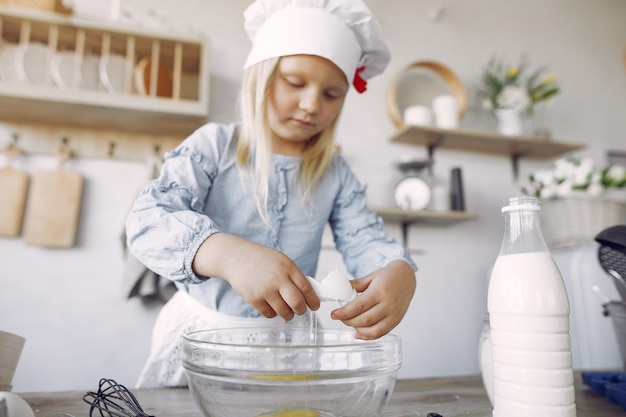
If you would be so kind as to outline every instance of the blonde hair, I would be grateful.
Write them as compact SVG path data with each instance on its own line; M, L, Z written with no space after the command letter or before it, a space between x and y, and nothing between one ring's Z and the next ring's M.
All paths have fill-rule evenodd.
M258 211L264 220L269 223L269 219L267 215L267 207L269 191L269 181L272 153L272 133L269 126L267 110L268 95L274 79L280 58L271 58L247 68L244 73L240 98L242 122L238 137L236 148L236 163L241 168L246 168L253 181L255 198ZM334 151L334 134L339 114L328 128L309 140L303 153L299 176L302 195L303 199L307 200L311 197L313 189L328 167L332 160Z

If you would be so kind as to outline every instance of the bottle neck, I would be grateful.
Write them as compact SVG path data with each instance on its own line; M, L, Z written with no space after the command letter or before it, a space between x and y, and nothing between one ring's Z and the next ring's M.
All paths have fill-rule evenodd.
M541 227L539 206L519 207L514 207L506 211L502 210L505 223L504 235L500 251L500 255L536 252L549 252L548 248L543 237Z

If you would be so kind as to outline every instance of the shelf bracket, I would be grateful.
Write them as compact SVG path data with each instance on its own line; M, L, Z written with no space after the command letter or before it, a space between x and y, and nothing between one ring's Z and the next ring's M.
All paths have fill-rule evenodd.
M513 176L514 181L518 181L519 177L519 159L527 154L527 152L514 152L512 153L511 154L511 160Z
M511 161L514 181L517 181L519 176L519 160L521 156L520 154L514 153L511 156Z
M434 157L435 149L444 143L444 135L442 134L436 134L432 136L434 136L434 140L431 142L429 142L427 146L428 158L430 161L434 161ZM431 176L433 175L433 164L431 163L428 168L428 171Z

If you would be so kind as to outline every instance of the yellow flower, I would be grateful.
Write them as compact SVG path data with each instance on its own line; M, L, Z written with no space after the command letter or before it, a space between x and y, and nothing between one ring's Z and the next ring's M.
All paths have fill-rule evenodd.
M510 79L511 78L515 77L517 75L518 71L518 67L516 66L511 66L508 68L507 75Z
M554 75L550 74L545 78L544 83L547 85L551 84L555 82L556 78Z

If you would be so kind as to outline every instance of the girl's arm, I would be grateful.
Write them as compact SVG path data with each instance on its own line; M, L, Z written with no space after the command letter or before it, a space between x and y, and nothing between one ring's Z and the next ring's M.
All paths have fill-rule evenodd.
M399 324L408 309L416 287L415 273L409 264L401 260L397 260L390 263L386 266L371 273L363 278L352 281L353 286L360 294L356 299L342 307L331 312L331 318L343 321L341 322L356 329L356 337L362 339L376 339L388 333Z
M193 260L192 267L196 275L216 277L226 280L241 297L264 316L270 318L278 315L286 321L292 320L294 314L303 315L307 310L307 306L313 310L318 310L320 301L306 278L292 260L281 252L230 234L220 232L210 236L202 243Z

